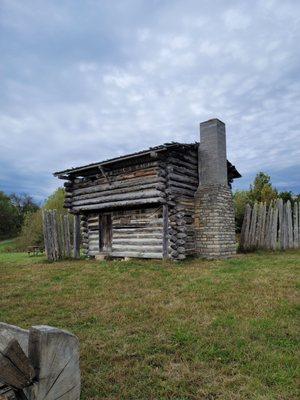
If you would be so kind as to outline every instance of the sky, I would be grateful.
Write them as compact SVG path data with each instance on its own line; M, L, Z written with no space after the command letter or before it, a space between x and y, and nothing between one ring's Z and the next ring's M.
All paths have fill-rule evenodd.
M199 123L211 118L218 118L226 123L228 158L244 176L234 184L234 189L246 189L257 172L263 171L271 175L273 184L280 190L300 191L300 0L238 0L54 0L0 0L0 190L7 192L28 193L41 201L63 183L51 175L55 171L99 161L171 141L194 142L199 140Z

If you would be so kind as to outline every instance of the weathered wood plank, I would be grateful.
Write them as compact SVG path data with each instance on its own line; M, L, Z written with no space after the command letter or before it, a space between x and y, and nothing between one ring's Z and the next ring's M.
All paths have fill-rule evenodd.
M100 204L86 205L73 207L74 211L87 210L94 210L107 209L121 207L134 206L139 205L158 204L162 204L166 203L165 199L161 197L153 197L155 198L140 199L124 201L112 202Z
M5 384L18 389L22 389L31 384L33 379L35 375L35 372L28 359L17 340L14 338L7 332L6 334L2 333L0 336L0 381L4 382Z
M150 252L146 252L130 251L115 251L113 250L110 255L113 257L119 257L123 258L124 257L143 258L147 258L162 259L163 257L162 251L160 252L153 252L155 251Z
M80 215L78 214L77 213L74 217L74 224L73 243L73 257L76 258L80 258Z
M29 340L29 357L36 372L38 383L28 388L28 398L38 400L57 399L64 400L79 400L80 396L80 380L79 357L79 347L77 338L68 332L46 326L35 326L30 329Z

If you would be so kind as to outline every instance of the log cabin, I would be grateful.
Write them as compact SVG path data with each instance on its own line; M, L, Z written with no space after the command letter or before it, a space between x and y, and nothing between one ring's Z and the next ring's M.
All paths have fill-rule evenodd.
M234 213L231 189L232 181L241 176L235 167L227 160L225 124L216 118L200 124L200 141L190 144L173 142L164 144L131 154L53 173L55 176L66 181L64 185L66 191L65 206L70 212L80 217L82 244L88 257L101 256L128 258L134 257L141 258L168 259L181 260L189 256L198 256L208 258L231 257L236 250Z

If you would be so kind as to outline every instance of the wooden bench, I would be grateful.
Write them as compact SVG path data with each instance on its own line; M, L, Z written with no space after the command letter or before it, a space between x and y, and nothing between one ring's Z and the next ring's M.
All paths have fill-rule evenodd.
M40 254L43 254L44 250L42 247L36 246L29 246L27 249L27 251L28 255L32 255L36 256Z

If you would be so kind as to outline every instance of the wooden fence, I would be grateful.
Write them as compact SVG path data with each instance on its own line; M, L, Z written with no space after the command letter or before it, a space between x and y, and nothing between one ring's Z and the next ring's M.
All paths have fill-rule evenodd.
M79 258L80 254L80 215L74 215L76 216L63 214L54 210L44 210L43 215L43 226L45 250L48 260L55 261L62 259L74 257L75 258Z
M246 206L240 240L240 248L245 251L259 249L282 250L294 248L300 248L300 202L295 202L292 207L290 200L284 203L282 199L277 199L268 206L264 203L255 203L253 207L249 205Z

